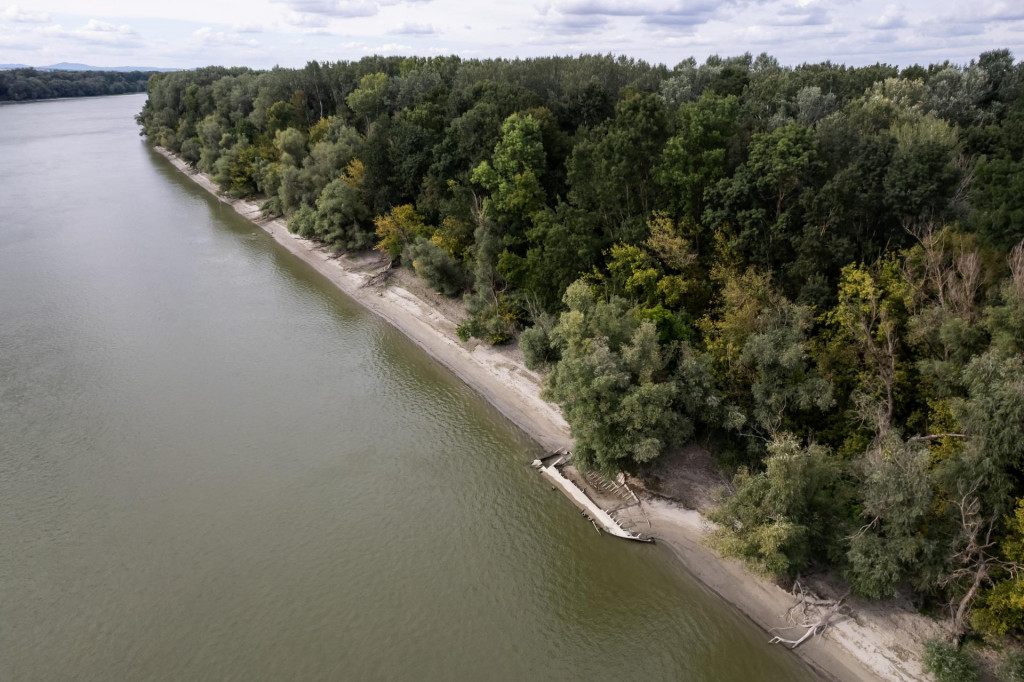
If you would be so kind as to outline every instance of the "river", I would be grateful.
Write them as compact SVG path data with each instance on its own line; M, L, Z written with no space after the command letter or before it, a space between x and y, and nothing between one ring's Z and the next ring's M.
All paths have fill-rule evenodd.
M602 536L528 466L539 448L461 382L382 320L358 306L257 228L209 196L144 145L133 120L144 95L0 105L0 680L24 680L814 680L798 660L692 579L666 550Z

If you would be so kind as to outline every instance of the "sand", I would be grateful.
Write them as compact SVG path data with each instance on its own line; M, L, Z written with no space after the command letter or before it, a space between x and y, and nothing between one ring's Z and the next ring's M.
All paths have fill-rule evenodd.
M345 293L392 324L486 399L549 452L573 448L569 427L557 407L540 398L541 377L524 366L521 354L513 348L497 348L474 341L462 343L455 332L460 305L444 301L426 290L414 276L400 275L386 287L365 286L374 272L373 258L337 256L310 241L289 233L283 219L264 219L256 203L222 197L213 182L170 152L158 147L159 152L206 190L272 235L275 240L323 275ZM825 678L846 681L880 680L921 681L931 679L923 671L921 660L923 640L940 634L940 627L928 618L889 603L879 605L851 600L841 619L836 620L825 636L807 642L795 652ZM695 577L765 630L789 625L784 616L795 600L789 593L734 561L722 558L702 542L710 526L699 513L667 500L647 495L642 503L652 523L652 535L681 561ZM829 587L821 585L823 597Z

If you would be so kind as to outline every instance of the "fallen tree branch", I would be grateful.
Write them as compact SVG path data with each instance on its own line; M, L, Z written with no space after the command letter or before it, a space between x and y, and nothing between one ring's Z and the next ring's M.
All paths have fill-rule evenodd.
M395 271L392 267L393 261L389 261L385 267L379 272L370 277L362 284L360 288L372 287L385 287L392 276L394 275Z
M787 618L792 620L795 612L799 609L803 618L802 622L789 627L781 628L774 628L769 632L777 632L805 628L804 634L799 639L788 639L777 635L770 640L769 644L781 644L788 645L793 650L808 640L825 633L832 620L839 611L843 603L849 595L849 591L837 600L825 600L806 593L798 581L794 586L794 594L798 597L798 601L787 613ZM829 606L827 611L815 619L808 615L808 608Z
M945 438L968 438L968 434L954 433L942 433L940 434L915 436L910 438L909 441L933 440L937 440Z

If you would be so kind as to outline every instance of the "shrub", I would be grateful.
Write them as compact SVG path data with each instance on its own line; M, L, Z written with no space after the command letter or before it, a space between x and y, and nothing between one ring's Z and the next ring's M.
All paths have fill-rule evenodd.
M523 354L526 366L532 370L540 369L560 359L559 349L553 343L550 335L557 322L553 316L547 313L541 313L534 316L534 326L523 331L520 336L520 348Z
M445 251L430 240L419 238L416 242L408 245L402 255L403 261L411 265L418 276L422 277L432 288L449 297L454 297L461 293L466 287L466 276L461 264Z
M1018 649L1014 649L1007 652L1003 658L999 668L999 678L1005 682L1024 682L1024 650Z
M926 670L932 674L937 682L976 682L979 678L976 664L972 658L965 652L951 643L943 640L934 639L925 642L925 656L924 661Z
M828 448L814 443L803 447L797 437L781 433L769 444L764 472L752 472L742 467L734 478L735 494L723 493L716 507L709 512L708 518L720 526L710 537L712 543L723 555L742 559L760 572L778 577L794 574L822 552L839 514L835 492L841 476L839 464Z
M189 165L194 166L197 164L201 156L201 148L200 141L196 138L188 138L182 145L181 152L181 156Z
M530 370L537 370L547 365L551 358L552 350L547 333L538 327L530 327L521 333L519 341L525 364Z
M315 225L315 212L310 206L303 206L288 222L288 229L293 233L310 240L316 236Z

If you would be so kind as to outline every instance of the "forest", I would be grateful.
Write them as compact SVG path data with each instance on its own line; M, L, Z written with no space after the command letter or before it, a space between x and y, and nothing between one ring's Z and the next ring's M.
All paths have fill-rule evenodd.
M29 67L9 70L0 70L0 101L18 101L73 97L112 95L145 92L148 80L152 72L80 71L40 71Z
M857 595L878 599L908 593L919 607L949 618L951 642L1024 633L1024 364L1024 68L1008 50L994 50L967 64L850 67L828 62L787 67L768 55L684 60L673 67L601 55L523 60L377 57L261 72L217 67L152 75L139 121L149 142L175 151L236 197L260 197L265 214L286 216L291 231L341 251L376 249L445 295L464 299L466 313L459 334L493 344L517 343L572 427L578 465L606 473L643 471L690 443L706 447L733 482L711 512L717 549L781 580L824 567L843 577Z

